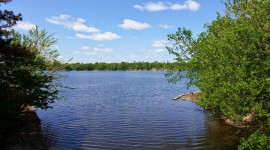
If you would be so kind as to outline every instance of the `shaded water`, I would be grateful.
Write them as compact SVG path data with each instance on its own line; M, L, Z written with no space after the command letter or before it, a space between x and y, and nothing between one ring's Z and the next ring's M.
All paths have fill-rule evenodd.
M198 90L195 86L187 90L184 83L174 84L168 84L164 76L165 72L137 71L105 71L101 72L97 71L73 71L61 73L69 76L62 79L63 84L68 86L75 87L75 89L62 91L61 94L65 96L62 100L53 104L54 109L46 110L39 110L38 114L40 118L47 143L51 149L150 149L236 149L235 144L233 142L236 137L232 136L233 132L231 128L223 124L209 113L204 111L194 103L187 101L174 101L171 99L179 94Z

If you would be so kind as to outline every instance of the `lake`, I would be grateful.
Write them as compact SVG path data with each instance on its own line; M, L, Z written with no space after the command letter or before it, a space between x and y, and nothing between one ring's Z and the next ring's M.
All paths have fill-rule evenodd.
M237 139L232 128L224 124L208 112L194 103L189 101L176 101L171 99L182 93L198 91L197 87L186 88L184 81L174 84L169 84L164 76L166 72L156 71L73 71L69 72L61 72L59 73L68 77L61 79L62 84L76 89L66 89L60 92L60 96L64 96L62 99L52 104L53 109L43 110L37 110L38 115L41 120L42 129L47 143L50 149L115 149L119 150L138 149L158 149L162 150L189 149L236 149L234 141Z

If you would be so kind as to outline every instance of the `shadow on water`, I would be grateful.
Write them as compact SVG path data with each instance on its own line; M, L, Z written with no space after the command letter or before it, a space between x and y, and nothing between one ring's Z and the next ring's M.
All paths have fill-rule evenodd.
M239 140L239 138L237 134L237 129L226 124L220 119L214 116L208 112L206 111L204 112L207 117L207 121L205 123L205 127L210 138L208 139L204 139L205 141L203 142L202 149L217 149L222 150L233 149L237 149L237 145Z

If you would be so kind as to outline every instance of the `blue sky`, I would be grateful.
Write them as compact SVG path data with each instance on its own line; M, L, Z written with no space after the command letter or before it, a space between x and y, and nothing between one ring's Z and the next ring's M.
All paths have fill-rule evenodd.
M99 62L118 62L125 61L129 62L138 61L145 61L149 62L158 61L173 61L173 56L168 54L165 46L169 44L167 40L167 34L175 32L179 26L191 29L196 37L200 32L204 31L203 27L205 23L209 23L216 18L218 12L222 14L224 10L223 4L218 0L157 0L159 1L151 0L78 0L74 1L66 0L13 0L13 2L0 6L5 9L12 10L16 13L21 13L23 17L23 21L18 23L15 29L22 33L27 33L27 30L36 25L50 33L54 33L54 37L58 39L58 43L53 47L57 48L61 55L61 59L65 61L73 57L72 62L88 63Z

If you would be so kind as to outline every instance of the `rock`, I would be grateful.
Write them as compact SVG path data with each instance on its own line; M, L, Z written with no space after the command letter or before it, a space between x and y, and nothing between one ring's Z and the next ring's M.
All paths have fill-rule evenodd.
M196 103L197 101L198 103L198 95L199 91L196 92L186 93L178 96L172 99L177 100L186 100L191 101Z

